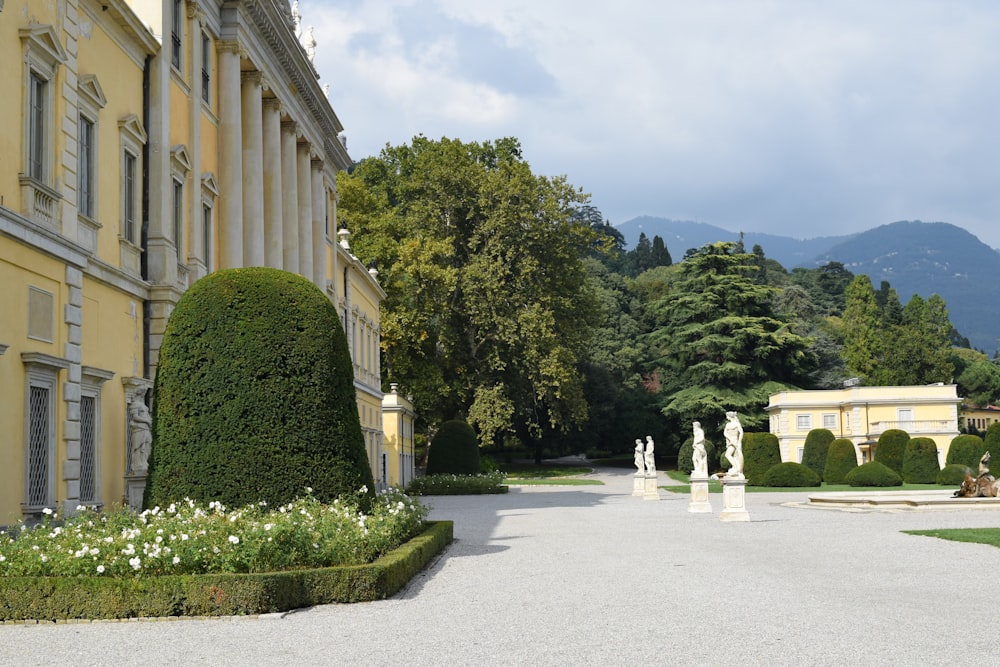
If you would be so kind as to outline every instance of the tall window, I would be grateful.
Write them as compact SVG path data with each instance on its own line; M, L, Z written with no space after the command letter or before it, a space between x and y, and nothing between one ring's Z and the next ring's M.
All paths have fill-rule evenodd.
M52 387L32 384L29 388L29 424L28 447L28 479L26 505L33 508L40 508L48 505L50 500L50 458L54 446L51 429L53 409Z
M83 503L93 503L98 499L96 460L96 406L97 400L94 395L82 395L80 404L81 418L80 465L80 483L79 500Z
M126 241L136 244L135 220L136 216L136 171L137 157L126 150L124 155L123 170L123 219L122 223L123 227L122 234Z
M212 272L213 268L212 263L213 251L212 247L213 231L213 218L212 207L203 203L202 212L202 227L204 255L204 262L207 272Z
M172 182L173 187L172 210L172 226L173 236L179 259L181 256L183 221L183 208L184 204L183 189L183 185L181 181L174 179Z
M833 431L837 429L837 415L830 413L826 413L822 415L823 428Z
M211 38L206 34L202 32L202 99L206 104L210 104L211 100L211 79L212 65Z
M29 117L28 176L40 182L44 182L45 178L46 124L47 88L48 82L33 70L29 78Z
M78 201L79 213L91 218L95 218L94 203L94 173L95 157L94 134L94 122L82 115L79 118L79 130Z
M182 37L183 33L183 18L184 14L183 7L184 0L173 0L172 11L172 20L171 39L172 43L171 60L172 64L175 68L180 69L181 65Z

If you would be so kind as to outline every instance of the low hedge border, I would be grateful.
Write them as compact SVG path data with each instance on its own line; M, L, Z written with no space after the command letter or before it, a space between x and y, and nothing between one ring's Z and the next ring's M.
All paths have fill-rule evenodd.
M423 532L370 564L267 573L184 575L141 578L71 577L0 577L0 621L53 621L67 619L117 619L138 617L213 616L251 615L277 612L323 604L368 601L387 598L397 592L453 540L453 521L428 522Z
M433 496L456 495L477 495L504 494L509 492L509 488L506 484L501 486L490 488L447 488L437 489L423 493L414 489L408 489L407 493L414 496Z

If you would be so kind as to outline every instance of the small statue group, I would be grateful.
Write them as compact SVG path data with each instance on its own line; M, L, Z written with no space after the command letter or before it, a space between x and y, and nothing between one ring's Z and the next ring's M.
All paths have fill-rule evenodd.
M970 474L966 474L963 482L959 489L954 493L953 497L1000 497L1000 482L990 472L988 465L990 458L990 452L987 451L982 457L979 464L979 475L974 479Z
M726 476L737 477L742 477L743 471L743 463L742 442L744 432L736 411L727 411L726 416L726 422L723 432L726 442L725 456L731 465ZM703 479L708 477L708 466L704 432L699 421L695 421L692 425L693 429L693 447L692 460L693 466L692 477Z
M141 397L137 396L130 404L128 410L131 441L131 451L130 468L133 475L146 475L148 470L148 463L151 450L151 433L152 419L149 411Z
M640 438L635 439L634 462L637 469L637 475L655 476L656 472L654 454L654 442L651 435L647 435L645 445Z

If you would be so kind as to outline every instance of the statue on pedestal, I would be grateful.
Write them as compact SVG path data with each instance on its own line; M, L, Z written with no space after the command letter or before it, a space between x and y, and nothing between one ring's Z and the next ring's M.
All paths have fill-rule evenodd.
M635 441L636 445L634 451L634 464L637 469L636 475L644 475L645 471L644 453L644 447L641 439L636 439Z
M697 478L708 478L707 459L707 454L705 446L705 436L699 421L693 422L693 451L692 458L693 468L691 476Z
M646 435L646 445L644 459L645 474L649 476L656 476L656 471L654 455L654 442L651 435Z
M743 464L742 441L744 432L736 411L730 411L726 413L727 421L723 431L726 442L726 446L725 455L731 466L726 475L737 477L743 476Z
M129 405L129 426L131 433L131 472L135 475L145 475L148 470L148 462L151 450L151 432L152 420L148 409L143 401L138 397Z

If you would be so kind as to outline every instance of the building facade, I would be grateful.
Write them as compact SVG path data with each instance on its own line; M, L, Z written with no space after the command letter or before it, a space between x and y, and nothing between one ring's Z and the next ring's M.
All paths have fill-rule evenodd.
M837 437L851 440L855 444L859 465L871 459L874 445L882 433L891 429L905 430L911 437L929 437L937 443L939 463L943 465L951 440L959 434L958 416L961 403L954 385L937 384L923 386L867 387L855 386L837 390L787 391L771 395L766 410L770 419L770 432L778 437L783 461L801 462L806 436L814 428L827 428Z
M351 254L346 234L337 240L335 174L352 163L340 136L343 128L322 90L313 62L315 43L305 40L289 0L59 0L0 0L0 76L14 101L0 107L0 286L0 421L9 437L0 443L0 525L37 515L44 507L121 504L131 472L129 407L136 402L148 403L162 336L175 303L193 281L221 267L268 266L296 272L314 281L338 308L351 347L359 408L373 472L378 472L382 446L379 306L384 296L376 275Z
M405 488L415 477L415 451L414 428L416 415L411 401L398 393L398 387L394 382L390 387L390 392L383 397L382 403L384 442L381 465L383 477L388 480L390 485Z

